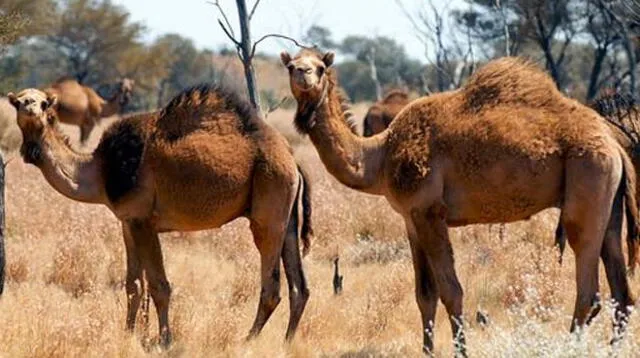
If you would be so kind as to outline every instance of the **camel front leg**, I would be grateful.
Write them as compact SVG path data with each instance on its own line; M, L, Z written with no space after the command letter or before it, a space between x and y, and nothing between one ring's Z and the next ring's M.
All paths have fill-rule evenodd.
M80 125L80 141L81 145L86 145L91 133L95 127L95 123L93 119L87 118L86 118L84 122Z
M143 284L142 273L133 238L127 224L123 223L122 227L126 253L127 270L126 273L125 286L127 297L127 308L126 329L132 333L135 328L136 316L139 308L143 292Z
M433 330L435 319L437 303L439 295L438 288L425 251L422 247L422 243L419 240L413 223L407 222L407 231L412 255L415 277L415 288L416 300L422 317L423 329L423 352L430 356L434 356Z
M152 298L157 312L159 323L159 342L162 347L169 347L172 338L169 326L168 312L171 292L170 286L167 280L163 262L163 258L158 235L147 221L134 221L129 224L129 228L134 241L138 256L148 282L148 291Z
M412 211L412 217L418 236L419 241L426 253L427 258L437 285L440 297L448 313L452 330L456 356L466 357L466 341L463 328L463 291L455 271L453 252L448 234L448 228L445 220L446 216L446 208L443 204L437 203L426 210L416 210Z

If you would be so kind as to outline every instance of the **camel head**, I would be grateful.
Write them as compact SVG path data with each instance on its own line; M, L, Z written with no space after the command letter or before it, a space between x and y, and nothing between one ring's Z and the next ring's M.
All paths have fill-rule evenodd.
M315 100L316 103L322 99L323 92L328 78L327 74L327 70L333 63L335 56L333 52L328 52L324 54L314 50L305 50L300 51L293 59L286 51L282 52L280 56L283 64L289 71L290 85L293 95L299 103L302 100Z
M135 80L125 77L119 81L118 86L118 90L120 105L124 106L130 101L135 83Z
M288 69L290 81L290 86L293 96L298 103L298 107L294 121L297 130L301 133L307 133L315 124L314 113L327 97L331 75L329 67L333 64L335 56L333 52L328 52L323 54L315 50L303 49L293 58L286 51L281 53L281 60L284 66Z
M54 94L49 95L37 89L30 88L22 91L17 94L11 93L7 96L10 102L17 110L17 123L23 135L23 143L20 150L25 162L32 163L36 163L40 155L40 143L42 139L45 127L54 125L56 117L54 109L57 103L57 98Z

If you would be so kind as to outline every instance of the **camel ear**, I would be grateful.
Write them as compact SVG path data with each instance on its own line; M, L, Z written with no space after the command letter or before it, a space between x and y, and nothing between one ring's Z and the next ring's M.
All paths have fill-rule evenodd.
M333 63L335 58L335 53L331 51L328 51L322 58L322 60L326 67L330 67Z
M20 103L17 97L13 92L9 92L7 95L7 97L10 103L17 109L19 109Z
M48 107L46 108L52 108L56 106L58 102L57 96L54 94L50 94L47 98Z
M281 60L284 66L288 66L290 63L292 59L290 55L287 51L283 51L280 55Z

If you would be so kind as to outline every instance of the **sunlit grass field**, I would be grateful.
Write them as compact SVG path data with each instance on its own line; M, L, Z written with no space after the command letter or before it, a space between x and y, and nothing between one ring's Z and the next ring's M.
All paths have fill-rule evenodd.
M134 336L125 333L124 248L117 220L106 208L72 202L53 190L35 167L24 165L19 157L11 160L7 168L7 286L0 302L0 357L143 357L150 356L189 357L236 356L251 357L400 357L421 355L421 322L415 301L412 264L402 221L381 198L358 193L341 185L327 173L310 143L296 135L291 126L291 111L275 111L267 119L293 143L297 158L310 173L314 186L313 201L315 234L310 254L303 261L312 293L295 341L283 344L288 316L287 285L282 283L282 302L258 339L246 343L245 339L257 308L259 293L259 257L245 219L239 219L219 229L195 233L163 234L162 242L167 274L174 290L169 314L175 341L168 352L160 352L148 343L157 335L156 318L152 312L149 333L139 329ZM558 212L550 209L526 221L507 225L502 236L498 226L472 226L451 230L457 270L465 291L465 319L468 329L468 350L473 357L640 357L640 317L637 311L632 317L628 336L616 346L610 346L612 309L604 309L590 328L578 335L568 335L575 294L573 254L568 249L561 266L552 239ZM436 355L452 356L451 333L445 311L440 306L436 324ZM345 288L341 296L334 296L332 287L333 259L339 255ZM486 326L476 323L476 311L484 312L490 321ZM601 269L601 292L608 298L608 287ZM632 280L633 293L640 293L640 277ZM361 119L365 107L360 105L354 109Z

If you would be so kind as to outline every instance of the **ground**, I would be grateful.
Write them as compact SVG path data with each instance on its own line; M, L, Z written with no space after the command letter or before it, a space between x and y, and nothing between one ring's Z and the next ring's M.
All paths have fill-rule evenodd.
M295 135L291 126L292 112L280 111L272 113L267 120L285 133L295 145L297 158L308 168L315 186L313 196L315 233L311 251L304 263L312 294L294 343L283 345L288 316L287 285L282 283L283 300L259 338L247 344L244 340L253 320L259 296L258 267L259 255L253 245L247 221L242 218L218 230L195 233L163 235L162 242L168 276L173 288L170 316L175 342L167 354L159 354L152 348L148 353L144 331L132 336L125 334L124 248L117 219L104 207L76 203L53 191L36 168L23 164L19 157L11 160L7 168L7 238L8 282L0 303L0 357L143 357L159 355L177 357L244 356L346 357L421 356L420 316L415 300L411 259L402 222L382 198L358 193L341 185L326 172L311 144ZM555 357L610 356L633 357L640 353L640 314L636 311L631 320L630 334L618 347L609 346L611 308L604 310L589 329L580 336L567 334L575 297L573 256L569 249L561 266L557 261L557 253L552 245L558 210L549 210L526 221L508 225L501 239L498 226L473 226L451 230L457 268L464 290L469 352L476 357ZM436 355L451 357L450 328L441 305L436 322ZM332 259L339 254L345 289L341 296L334 296L332 286ZM484 327L475 322L477 310L485 311L490 323ZM640 294L640 277L631 280L633 293ZM610 295L601 269L601 285L604 298ZM156 318L152 313L150 335L156 336ZM356 117L362 118L365 106L356 108Z

